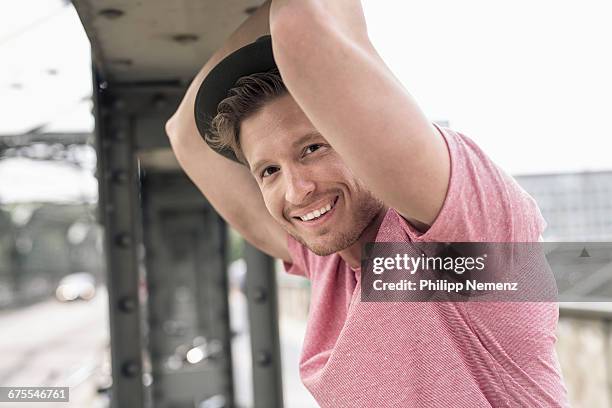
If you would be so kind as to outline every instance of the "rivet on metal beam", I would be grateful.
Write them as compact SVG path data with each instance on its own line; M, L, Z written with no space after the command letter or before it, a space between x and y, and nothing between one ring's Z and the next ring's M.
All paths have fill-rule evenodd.
M116 245L123 248L128 248L132 245L132 240L129 234L125 233L120 233L115 236L115 240L114 240Z
M125 14L122 10L116 9L112 9L108 8L110 9L104 9L99 11L99 15L108 19L111 20L117 19Z
M137 302L135 301L137 300L132 297L127 296L122 298L121 298L118 303L119 309L124 312L126 313L130 313L136 310Z
M122 364L121 369L122 374L127 377L135 377L139 374L140 368L138 364L136 362L132 361L127 361Z
M257 355L256 361L258 365L263 366L268 366L271 362L271 357L269 352L265 351L260 351Z
M177 34L172 37L172 40L180 44L185 45L195 42L200 38L196 35L192 34Z

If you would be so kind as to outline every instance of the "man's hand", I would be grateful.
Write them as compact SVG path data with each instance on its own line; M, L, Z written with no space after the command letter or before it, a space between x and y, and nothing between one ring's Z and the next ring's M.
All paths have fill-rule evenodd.
M362 180L374 194L405 217L431 225L441 209L448 186L450 174L450 160L444 139L422 112L415 101L394 76L380 57L369 40L360 0L272 0L270 23L275 58L287 88L313 124L331 144L354 174Z

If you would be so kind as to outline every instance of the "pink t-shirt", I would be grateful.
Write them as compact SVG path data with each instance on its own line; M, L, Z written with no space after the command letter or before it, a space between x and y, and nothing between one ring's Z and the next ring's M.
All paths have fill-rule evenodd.
M311 305L300 365L301 380L322 407L458 407L569 407L555 348L555 330L558 319L558 305L554 303L448 302L361 302L361 272L350 268L338 254L322 257L314 254L289 236L288 241L293 263L284 265L288 273L306 276L311 280ZM376 242L536 242L546 225L535 202L514 180L503 172L467 137L449 129L436 126L446 141L451 157L451 174L449 188L440 214L427 232L422 235L392 209L388 210L376 236Z

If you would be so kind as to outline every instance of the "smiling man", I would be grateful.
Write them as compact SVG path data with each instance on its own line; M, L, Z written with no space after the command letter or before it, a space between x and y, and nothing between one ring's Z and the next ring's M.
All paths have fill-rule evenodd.
M167 132L179 162L217 211L253 245L283 261L288 272L312 280L311 307L300 367L303 382L322 407L563 407L568 405L554 346L558 311L555 303L362 302L360 258L365 242L537 242L545 224L534 201L465 135L430 123L408 92L397 81L369 41L360 1L275 0L265 4L235 32L195 78L174 117L167 123Z

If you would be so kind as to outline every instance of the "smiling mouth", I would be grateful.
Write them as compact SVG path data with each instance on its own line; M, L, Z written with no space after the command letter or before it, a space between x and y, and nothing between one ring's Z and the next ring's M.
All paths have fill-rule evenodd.
M300 221L304 223L313 223L324 218L329 213L333 211L338 201L339 197L340 196L336 196L332 203L330 203L320 209L311 212L302 216L292 217L293 218Z

